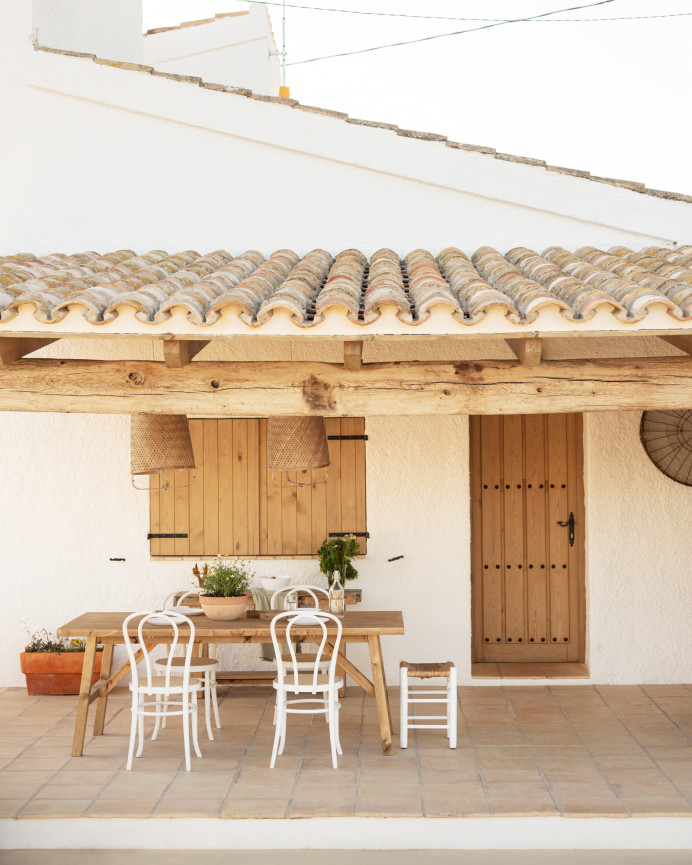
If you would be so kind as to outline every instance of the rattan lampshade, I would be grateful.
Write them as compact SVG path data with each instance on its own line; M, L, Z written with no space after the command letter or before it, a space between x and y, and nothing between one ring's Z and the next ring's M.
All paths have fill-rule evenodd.
M268 468L273 471L304 471L328 467L330 462L324 418L312 416L277 416L268 418Z
M653 410L643 412L640 429L640 437L648 455L660 471L676 482L692 487L692 410Z
M169 415L137 414L131 416L131 472L132 476L195 468L194 457L187 419L186 415Z

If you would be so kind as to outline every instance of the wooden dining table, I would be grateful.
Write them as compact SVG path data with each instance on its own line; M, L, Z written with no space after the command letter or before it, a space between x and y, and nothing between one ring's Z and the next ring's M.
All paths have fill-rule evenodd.
M109 693L131 672L128 660L115 673L111 670L115 645L124 644L123 624L129 612L87 612L57 629L58 637L84 637L86 642L72 752L73 756L82 756L90 705L96 701L93 735L103 735ZM381 636L398 636L404 634L403 614L399 611L349 611L342 618L342 643L368 643L371 671L370 679L340 652L337 658L337 667L341 673L349 675L376 703L383 754L393 756L391 716L381 646ZM194 616L195 640L200 644L243 644L271 642L270 623L276 611L257 618L244 617L229 621L213 621L203 614ZM172 629L151 624L143 630L143 638L149 648L172 641ZM295 624L292 629L292 636L309 641L321 642L322 632L308 624L301 626ZM99 643L103 645L101 678L92 686L95 657ZM133 619L127 633L136 641L138 620ZM328 640L325 650L330 656L334 646ZM141 661L141 649L134 657Z

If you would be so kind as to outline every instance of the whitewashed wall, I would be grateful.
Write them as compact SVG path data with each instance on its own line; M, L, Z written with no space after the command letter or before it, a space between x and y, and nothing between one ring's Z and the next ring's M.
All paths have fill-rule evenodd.
M306 111L75 58L32 50L30 4L0 0L0 63L3 126L10 133L0 137L0 174L4 196L13 206L0 209L0 254L123 248L209 251L220 247L235 252L256 247L266 254L279 247L291 247L301 253L318 246L334 252L354 246L369 254L385 244L403 253L422 246L435 252L454 244L468 253L487 243L504 252L519 244L540 250L558 243L573 249L585 244L642 246L687 241L692 233L692 206L492 157L447 147L444 142L419 140Z
M128 418L112 416L7 413L0 415L0 451L5 455L0 499L4 577L3 648L0 658L0 685L23 685L17 657L25 642L24 619L30 628L55 628L86 610L127 610L156 606L164 593L190 584L192 562L153 562L149 560L147 494L134 491L130 485ZM594 683L687 682L692 664L689 512L692 508L692 490L665 479L646 458L638 437L639 413L604 413L585 416L587 512L587 658ZM395 682L398 659L455 659L463 682L470 683L470 535L467 418L372 417L367 420L367 492L369 553L358 565L365 609L403 609L407 634L383 639L388 678ZM318 580L317 562L302 560L254 560L257 575L289 573L297 580ZM255 648L233 647L224 650L224 662L239 668L261 667ZM357 662L368 663L363 648L354 647L348 651Z
M159 70L197 76L207 81L251 89L256 93L278 96L280 80L280 63L266 5L252 4L245 14L218 19L201 25L147 34L143 39L142 62Z

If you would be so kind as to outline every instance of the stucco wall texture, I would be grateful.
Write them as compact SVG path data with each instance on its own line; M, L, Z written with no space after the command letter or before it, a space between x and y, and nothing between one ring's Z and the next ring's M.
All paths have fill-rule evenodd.
M127 610L156 607L165 593L191 585L191 561L154 562L149 559L147 494L132 489L129 473L129 429L127 416L4 413L0 427L0 447L5 455L0 500L5 576L4 652L0 654L0 686L23 685L18 656L25 642L24 620L29 630L55 628L86 610ZM692 605L692 590L688 574L690 490L662 476L644 454L638 435L639 413L600 413L585 416L587 545L587 658L593 683L675 682L688 679L692 658L688 612ZM382 640L389 680L395 682L399 658L455 660L463 683L470 683L470 533L467 417L373 417L367 419L367 492L369 553L358 565L365 609L403 609L407 634ZM252 563L258 575L285 573L309 582L319 580L317 561L258 559ZM254 647L223 647L223 667L262 668ZM348 649L356 664L368 664L361 646Z

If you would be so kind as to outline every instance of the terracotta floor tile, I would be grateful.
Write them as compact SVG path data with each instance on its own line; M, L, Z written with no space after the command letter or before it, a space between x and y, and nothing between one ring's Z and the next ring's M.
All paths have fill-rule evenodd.
M92 803L91 798L81 799L62 798L58 799L32 799L26 803L17 816L22 817L78 817L82 815Z
M251 799L229 800L223 806L220 813L220 817L233 819L262 818L268 819L285 817L289 808L289 800L280 798L263 798L261 799Z
M138 798L131 797L124 799L96 799L85 811L85 817L121 817L144 818L148 817L158 802L158 797Z
M371 798L360 796L358 800L356 811L357 816L370 816L374 817L383 816L414 817L423 815L423 809L420 798L417 803L413 800L405 799L379 797Z
M611 799L595 799L591 798L585 799L572 798L560 799L557 800L560 811L566 816L579 816L588 815L609 817L616 816L622 816L624 817L628 815L626 808L614 797Z
M204 817L217 817L224 802L223 798L213 798L207 797L201 798L193 797L178 798L167 795L153 809L152 816L185 817L193 816Z
M4 799L0 799L0 818L10 818L16 816L21 809L26 805L28 800L23 798L11 799L8 798Z
M295 797L292 803L289 814L290 817L306 817L310 816L331 817L339 817L354 816L356 808L356 799L355 795L351 797L345 797L309 798Z
M423 805L423 809L425 816L432 817L455 817L488 816L490 813L490 806L484 798L460 799L449 800L445 798L440 800L425 798Z

